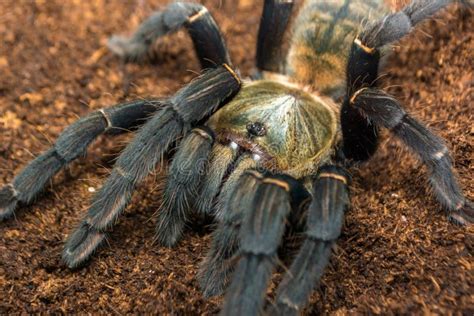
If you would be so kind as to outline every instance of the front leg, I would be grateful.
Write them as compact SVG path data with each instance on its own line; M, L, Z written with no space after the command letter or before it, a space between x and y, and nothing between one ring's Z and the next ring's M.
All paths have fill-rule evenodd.
M253 191L242 197L242 206L250 206L249 210L238 209L237 212L243 214L242 222L239 231L240 257L232 276L232 280L226 292L225 302L220 315L256 315L261 311L264 301L267 285L277 261L277 250L282 240L285 227L285 221L291 210L290 197L290 188L287 182L274 177L266 177L262 175L256 175L261 179Z
M309 207L305 234L306 238L291 266L277 289L277 295L275 304L269 307L269 314L275 315L290 315L299 314L307 303L311 293L321 277L328 263L332 248L340 234L346 208L350 205L348 185L350 177L344 169L336 166L326 166L321 168L313 186L314 188L311 205Z
M128 204L135 186L161 161L164 154L174 142L190 130L191 126L205 119L231 98L240 88L241 82L234 72L226 64L215 69L206 72L179 91L172 97L162 102L163 106L139 131L134 139L124 150L119 157L110 175L103 186L93 198L92 204L87 214L80 225L69 237L63 253L63 258L69 267L74 268L84 262L104 240L106 229L112 225Z

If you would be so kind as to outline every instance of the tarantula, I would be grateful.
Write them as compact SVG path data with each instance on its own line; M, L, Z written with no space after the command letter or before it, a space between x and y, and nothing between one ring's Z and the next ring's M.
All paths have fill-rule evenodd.
M157 220L157 240L161 245L172 246L177 243L191 214L210 216L218 222L210 252L206 257L200 276L205 295L219 295L229 282L222 314L255 315L263 308L266 287L276 262L277 252L286 230L303 231L304 240L293 262L276 291L275 302L267 307L269 312L295 314L303 308L329 260L331 249L341 232L345 211L349 205L349 168L370 158L377 149L380 128L387 128L414 151L428 167L431 184L437 198L447 211L449 218L460 224L472 224L474 213L472 202L464 197L454 176L448 150L441 139L404 111L398 101L377 87L380 60L385 47L407 35L417 23L428 18L452 2L445 0L415 0L398 12L387 14L383 0L363 0L305 1L296 20L287 55L281 48L294 4L292 0L265 0L258 36L257 68L252 78L243 80L233 68L218 26L204 6L193 3L174 3L147 19L130 38L114 36L109 41L110 50L127 60L135 61L148 56L153 41L184 26L191 36L200 63L206 71L169 98L132 101L101 110L82 118L67 128L59 137L53 147L31 162L8 184L0 190L0 220L11 216L19 202L29 204L59 170L84 153L91 142L102 133L113 134L138 127L136 137L121 153L110 175L94 198L86 216L66 242L62 258L71 269L82 265L104 241L107 231L128 204L135 186L161 162L165 154L173 155ZM369 11L372 21L365 22Z

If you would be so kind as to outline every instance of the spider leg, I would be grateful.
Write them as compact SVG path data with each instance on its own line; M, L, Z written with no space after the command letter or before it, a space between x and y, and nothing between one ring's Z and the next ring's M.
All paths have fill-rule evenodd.
M233 165L238 154L237 150L227 146L217 144L213 149L211 153L208 173L200 189L199 198L195 206L197 211L202 214L215 215L210 213L214 210L214 205L215 199L219 193L223 180L229 169Z
M234 270L235 266L235 259L239 249L239 233L242 221L247 211L251 211L253 206L253 200L247 197L253 194L264 177L261 173L251 170L257 167L256 162L249 156L243 156L238 162L236 167L223 186L218 200L216 217L219 221L218 227L213 233L211 238L212 242L211 248L203 262L199 274L200 284L203 290L205 296L212 296L221 294L228 282L230 276ZM309 198L309 194L299 182L287 176L279 175L280 179L286 182L290 189L292 215L300 214L300 210L303 203ZM287 219L294 224L291 217Z
M274 305L270 306L268 314L287 315L297 315L308 302L309 296L321 277L329 261L332 247L340 234L345 210L350 204L348 188L349 175L340 167L330 165L320 168L318 178L314 181L313 188L314 188L312 202L309 208L306 225L306 238L291 266L290 270L285 275L276 292L276 301Z
M406 6L397 12L389 14L377 21L367 24L358 38L360 42L358 45L368 52L399 40L405 36L419 23L431 17L449 5L457 2L466 4L470 1L456 0L413 0Z
M242 194L240 204L236 200L231 204L236 205L236 210L227 210L242 215L242 221L240 225L238 244L240 257L232 276L232 280L226 292L225 303L221 315L256 315L262 310L267 285L274 267L277 262L277 251L282 239L288 216L293 207L297 205L295 197L300 196L298 190L305 190L297 180L285 175L263 175L251 169L245 173L253 176L257 182L255 189L246 194ZM237 193L241 188L236 189ZM242 209L243 205L247 209Z
M261 18L257 44L257 52L256 56L258 69L263 71L280 72L280 62L281 61L280 50L282 45L283 37L289 21L294 3L293 0L284 1L272 0L265 0L263 9L263 13Z
M232 281L226 292L225 301L221 314L226 315L256 315L260 311L264 301L265 291L268 282L277 259L277 251L284 232L285 220L291 209L288 186L286 182L271 178L266 178L262 175L255 175L262 178L254 191L241 198L249 200L240 205L251 205L250 209L236 211L244 214L239 234L241 256L232 277Z
M164 11L156 12L141 24L134 34L129 38L118 36L114 36L109 39L108 46L113 52L128 61L137 61L146 57L152 44L160 37L176 31L184 26L188 31L194 44L195 49L202 68L212 68L224 63L231 64L228 52L220 31L209 11L202 4L177 2L169 5Z
M149 115L157 110L158 100L138 100L121 104L105 109L94 112L80 119L65 129L60 135L52 148L43 153L31 162L14 178L12 182L0 189L0 220L8 217L12 215L16 207L18 202L27 204L31 202L57 172L78 157L84 155L91 142L104 132L111 134L117 134L142 124Z
M341 122L344 144L344 153L347 158L356 161L364 161L372 156L378 146L378 128L371 122L366 120L357 110L350 106L350 99L356 91L364 87L375 87L377 83L380 58L380 49L387 45L399 40L409 33L418 23L431 17L451 3L465 1L445 0L414 0L400 11L387 15L381 19L366 25L363 30L353 43L350 53L347 66L347 94L341 112Z
M128 203L135 186L155 167L169 147L180 137L190 130L190 126L204 120L233 96L240 88L241 81L226 64L215 69L210 70L194 80L171 97L163 102L163 107L143 125L133 140L124 150L119 157L110 175L102 187L94 197L87 215L79 226L69 237L64 248L63 259L69 267L74 268L84 262L101 243L105 237L106 229L111 226Z
M235 168L223 186L217 202L217 210L216 217L219 221L218 226L212 235L212 242L210 250L203 262L199 274L199 278L201 287L205 296L209 297L221 294L233 270L234 264L233 257L238 249L238 243L239 229L242 221L243 211L247 210L251 208L251 200L243 198L254 191L258 182L261 178L260 174L256 172L245 173L245 171L251 169L256 168L256 162L248 155L244 155L237 163Z
M398 101L382 91L374 88L364 88L356 92L351 99L351 106L376 125L381 126L390 130L418 155L429 170L431 185L438 200L447 210L450 219L460 224L474 223L474 208L472 203L464 197L455 177L452 166L452 161L447 148L442 139L434 134L425 126L413 118L403 110Z
M170 247L176 244L182 234L186 220L187 212L191 210L192 206L192 202L198 198L198 192L201 181L207 169L209 155L211 151L215 136L213 131L205 125L192 130L181 143L179 148L172 161L163 197L162 203L159 209L157 221L156 238L160 244Z

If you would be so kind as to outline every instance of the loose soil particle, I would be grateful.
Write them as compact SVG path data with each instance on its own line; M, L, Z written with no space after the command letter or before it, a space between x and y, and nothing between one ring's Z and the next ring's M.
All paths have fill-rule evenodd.
M196 271L210 244L209 230L191 230L175 249L153 246L154 224L152 217L160 201L159 191L162 175L151 176L135 193L132 204L121 218L108 239L109 245L98 252L86 267L72 272L60 263L63 241L85 212L93 191L99 187L113 165L113 160L130 136L121 136L116 138L101 138L89 149L87 158L81 159L60 175L34 205L19 208L14 219L0 223L0 314L52 312L59 313L105 313L216 314L223 298L204 299L198 288ZM31 159L50 146L64 127L91 111L120 101L141 97L168 95L193 78L200 68L187 35L181 32L160 42L158 60L152 65L123 65L104 49L107 36L130 31L155 9L162 8L167 1L42 1L6 1L0 2L0 183L7 183ZM427 188L426 170L396 139L385 134L379 152L367 163L353 171L352 208L347 215L345 226L319 290L312 296L308 314L341 314L364 313L389 314L436 313L473 314L472 229L450 224ZM385 79L387 89L403 102L407 110L445 138L451 151L461 185L469 199L474 199L473 162L473 79L474 21L472 13L452 8L398 44L387 64ZM254 60L255 39L261 6L251 1L231 2L221 5L219 0L204 0L224 32L234 62L244 75L250 74Z

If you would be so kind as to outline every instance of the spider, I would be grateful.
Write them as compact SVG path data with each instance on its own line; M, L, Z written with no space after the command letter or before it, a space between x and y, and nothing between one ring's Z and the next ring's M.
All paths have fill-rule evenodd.
M243 80L234 69L218 27L204 6L193 3L173 3L144 22L130 38L115 36L110 39L109 48L125 60L136 61L147 57L155 39L184 27L188 30L204 72L171 97L152 100L140 100L119 104L88 115L67 128L59 137L54 146L30 163L12 181L0 190L0 219L12 216L18 203L30 203L57 172L85 152L89 144L102 133L114 134L128 129L138 129L136 136L120 155L109 177L94 198L87 214L77 229L68 237L63 254L64 261L72 269L84 264L104 241L108 230L127 206L135 186L167 156L173 155L157 219L157 241L163 246L173 246L179 241L187 221L194 214L213 217L218 224L200 275L204 295L218 295L227 288L222 314L257 314L264 308L269 312L295 314L302 310L329 261L331 250L341 232L345 212L349 206L350 167L368 160L377 149L380 128L388 129L416 153L429 169L431 184L437 198L447 211L449 218L459 224L472 224L474 213L472 202L464 197L454 176L448 151L442 140L403 110L399 102L378 87L379 64L386 47L404 37L418 23L430 17L449 4L446 0L415 0L398 12L385 15L384 1L337 0L329 2L305 1L296 18L288 54L281 49L294 5L293 1L265 0L259 29L257 53L257 68L253 77ZM277 253L286 232L303 231L304 241L276 291L275 303L264 306L266 288L277 261ZM363 22L370 11L371 22Z

